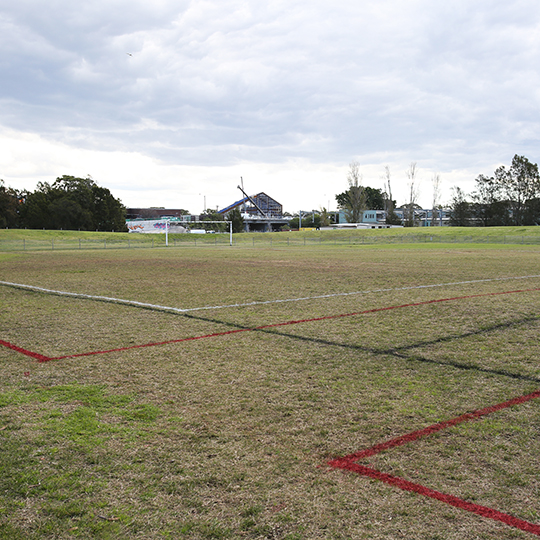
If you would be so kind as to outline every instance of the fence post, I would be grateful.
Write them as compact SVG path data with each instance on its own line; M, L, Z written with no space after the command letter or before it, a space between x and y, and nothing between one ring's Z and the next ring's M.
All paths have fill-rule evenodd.
M81 249L81 240L79 237L78 241L79 245L79 249Z
M23 250L25 250L25 240L23 237Z

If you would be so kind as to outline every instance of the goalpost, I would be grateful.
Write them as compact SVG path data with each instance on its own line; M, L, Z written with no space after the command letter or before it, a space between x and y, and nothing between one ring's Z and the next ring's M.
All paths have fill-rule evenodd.
M171 222L173 230L175 228L183 229L178 231L179 232L188 234L189 227L192 225L221 224L229 224L229 243L231 247L233 245L232 228L232 221L225 220L221 221L200 220L194 221L173 221L169 218L159 220L139 220L127 221L126 224L130 233L157 234L165 233L165 243L168 247L168 236L171 229Z

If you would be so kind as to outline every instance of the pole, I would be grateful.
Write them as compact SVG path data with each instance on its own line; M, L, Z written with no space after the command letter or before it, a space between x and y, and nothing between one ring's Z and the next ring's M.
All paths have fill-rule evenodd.
M233 244L233 238L232 233L233 235L232 228L232 221L229 222L230 238L230 246L234 245Z
M168 242L168 238L169 224L169 220L166 220L166 224L165 231L166 246L168 247L169 243Z

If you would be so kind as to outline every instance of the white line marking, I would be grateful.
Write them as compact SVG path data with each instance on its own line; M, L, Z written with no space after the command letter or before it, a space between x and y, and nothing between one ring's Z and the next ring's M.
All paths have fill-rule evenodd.
M0 285L63 296L94 300L168 312L183 313L206 310L212 310L273 304L293 302L368 294L432 288L490 282L539 278L540 274L527 276L508 277L483 279L426 285L421 285L405 287L380 289L319 295L315 296L252 302L212 306L206 306L191 308L178 308L110 297L103 296L99 296L48 289L30 285L0 281Z

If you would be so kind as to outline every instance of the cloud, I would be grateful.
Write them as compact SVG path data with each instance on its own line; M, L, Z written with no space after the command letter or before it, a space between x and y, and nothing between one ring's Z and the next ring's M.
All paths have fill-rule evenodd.
M508 3L483 0L473 3L457 0L439 4L423 0L344 1L331 5L321 0L296 0L259 3L241 0L153 2L114 0L78 4L56 0L44 4L31 0L21 0L4 9L0 19L0 74L4 85L0 103L0 123L6 138L20 133L17 149L26 139L27 179L37 179L59 168L39 149L52 145L56 163L67 169L83 155L94 156L88 163L125 163L123 155L138 163L146 162L158 178L166 171L199 171L195 178L209 191L216 188L215 171L268 170L269 191L279 184L278 174L303 197L314 190L309 178L317 177L316 190L324 196L328 182L338 185L350 160L357 159L366 171L363 178L372 185L378 182L385 163L402 174L411 161L417 161L421 170L441 172L443 181L471 183L476 175L520 153L538 161L539 105L539 76L536 69L540 47L540 6L529 0ZM0 159L0 174L5 178L20 178L21 170L7 157ZM148 182L132 181L133 194L148 188ZM120 179L124 165L114 166Z

